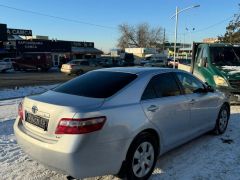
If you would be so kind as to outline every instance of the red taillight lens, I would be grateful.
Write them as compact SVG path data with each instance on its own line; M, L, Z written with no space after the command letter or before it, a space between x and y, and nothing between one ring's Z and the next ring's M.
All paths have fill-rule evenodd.
M23 103L21 101L18 106L18 114L20 118L20 120L23 120Z
M100 130L103 126L106 120L106 117L102 116L103 117L98 117L81 119L77 119L65 118L61 119L56 129L55 134L84 134Z

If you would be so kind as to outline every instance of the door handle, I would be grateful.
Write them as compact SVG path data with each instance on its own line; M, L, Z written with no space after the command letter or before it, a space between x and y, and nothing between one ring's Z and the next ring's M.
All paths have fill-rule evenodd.
M148 107L147 110L153 112L154 112L159 108L155 105L152 105Z

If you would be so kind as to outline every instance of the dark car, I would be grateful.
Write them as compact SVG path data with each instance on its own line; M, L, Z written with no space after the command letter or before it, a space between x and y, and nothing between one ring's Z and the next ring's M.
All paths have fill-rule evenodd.
M46 71L48 71L53 65L51 53L47 53L43 52L44 53L25 53L20 57L15 59L13 63L13 66L14 70L25 70L23 71L29 70Z

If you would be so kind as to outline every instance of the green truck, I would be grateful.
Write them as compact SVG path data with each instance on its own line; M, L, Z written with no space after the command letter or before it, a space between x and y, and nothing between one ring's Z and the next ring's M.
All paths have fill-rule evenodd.
M193 43L192 59L191 63L190 72L200 79L207 83L211 86L224 92L228 95L232 103L240 103L240 45L221 43L208 44L204 43Z

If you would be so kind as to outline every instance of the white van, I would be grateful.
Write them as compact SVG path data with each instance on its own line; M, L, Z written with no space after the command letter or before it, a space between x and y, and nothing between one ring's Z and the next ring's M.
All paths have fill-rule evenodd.
M143 66L152 67L166 67L167 65L167 56L163 54L149 54L151 55L146 55L145 58L147 61L150 61Z

